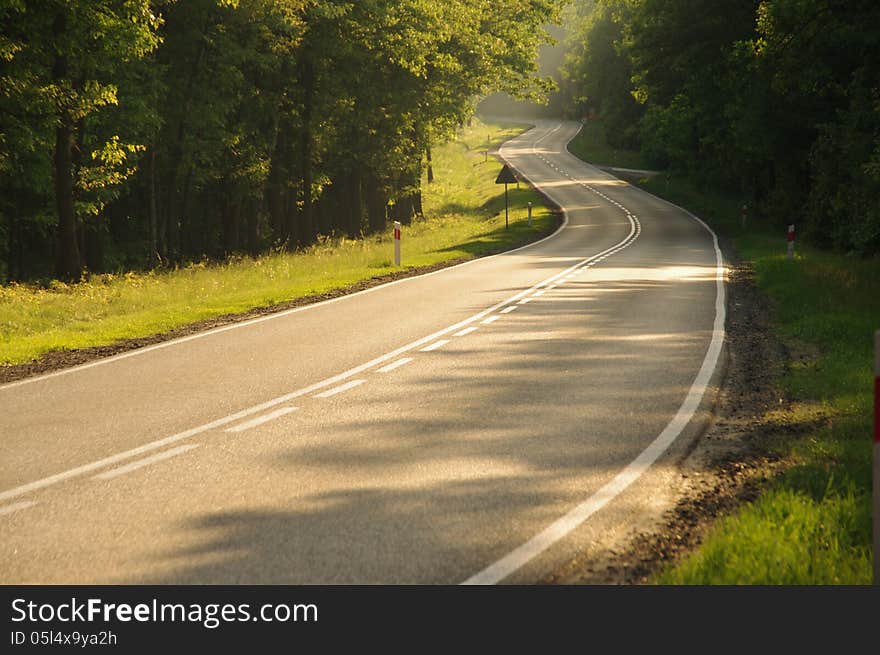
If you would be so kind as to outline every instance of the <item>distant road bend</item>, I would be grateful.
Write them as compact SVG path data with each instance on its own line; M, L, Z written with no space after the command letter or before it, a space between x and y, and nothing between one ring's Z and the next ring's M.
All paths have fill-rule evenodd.
M628 531L638 508L650 502L652 475L675 462L704 422L724 338L724 267L711 230L689 214L574 158L564 147L580 127L576 123L540 120L535 128L504 145L501 155L566 210L566 223L556 234L528 247L308 307L287 311L0 387L0 583L524 583L544 581L606 533Z

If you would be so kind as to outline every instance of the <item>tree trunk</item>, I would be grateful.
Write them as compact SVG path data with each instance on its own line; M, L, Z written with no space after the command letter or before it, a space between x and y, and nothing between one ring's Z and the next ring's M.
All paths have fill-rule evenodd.
M239 250L240 237L239 232L240 204L237 191L234 188L224 192L224 197L222 217L223 229L223 239L224 255L230 256Z
M7 263L7 269L6 273L7 281L19 281L24 278L23 261L23 237L20 226L21 221L13 216L8 216L9 232L8 236Z
M202 250L193 248L193 243L188 217L190 209L193 169L191 165L187 169L175 221L170 224L169 242L175 255L175 261L179 260L181 254L193 254Z
M104 248L101 223L102 219L96 216L93 220L86 221L82 227L83 239L83 250L86 267L92 272L99 272L103 270L103 260Z
M404 224L410 224L413 219L422 216L422 203L420 185L419 167L418 166L400 173L398 180L397 189L397 198L394 207L395 219Z
M369 231L372 233L382 232L386 229L387 217L387 198L385 194L380 181L374 173L370 172L367 176L365 182L366 204L367 210Z
M69 109L62 98L59 108L58 123L55 132L55 148L53 162L55 201L58 220L58 241L59 245L57 270L58 276L67 279L78 279L81 272L81 262L77 239L76 221L73 191L73 146L74 122ZM56 54L53 69L53 78L58 82L66 79L68 74L68 60L63 54ZM53 34L56 40L60 39L66 29L66 19L63 13L59 13L55 18L53 26Z
M205 18L201 32L200 44L195 59L187 77L181 105L182 109L174 138L170 145L170 152L165 189L166 197L163 227L166 257L174 261L178 261L180 252L181 217L182 213L180 206L186 202L180 203L177 183L184 157L183 144L195 89L195 85L205 54L208 42L207 32L211 22L210 12ZM190 168L187 173L187 186L189 180ZM184 188L184 197L188 189Z
M260 236L259 232L260 218L263 213L261 202L258 198L249 197L246 226L247 232L247 245L249 254L255 258L259 255L260 247Z
M76 223L73 196L73 182L71 158L71 143L72 127L68 116L61 116L61 123L56 130L56 140L54 164L56 207L58 219L58 234L59 250L58 273L60 277L68 279L77 279L81 271L81 262L77 239Z
M413 214L414 218L423 218L423 212L421 182L417 172L414 177L415 188L412 195Z
M292 238L288 228L287 213L287 204L289 168L288 164L290 148L291 132L290 122L286 116L281 118L277 132L276 141L271 160L266 186L265 197L273 238L276 243L283 243Z
M344 219L344 228L348 237L355 238L362 234L362 218L363 202L361 176L355 171L347 171L340 177L344 182L338 196Z
M432 164L432 154L430 145L427 145L426 148L427 172L427 182L431 184L434 180L434 176Z
M302 208L300 219L300 242L304 245L312 243L315 237L314 222L314 211L312 198L313 174L313 145L312 120L314 97L314 66L307 56L300 64L300 84L303 91L303 105L301 135Z
M157 210L156 167L156 148L154 144L151 148L149 163L149 230L150 244L148 258L148 266L152 267L159 261L158 248L158 214Z

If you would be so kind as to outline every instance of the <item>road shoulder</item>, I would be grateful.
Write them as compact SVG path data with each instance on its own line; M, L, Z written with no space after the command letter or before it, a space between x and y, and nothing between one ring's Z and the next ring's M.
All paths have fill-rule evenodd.
M770 426L761 418L770 410L788 401L775 383L788 358L788 352L770 328L771 305L755 285L753 272L749 263L735 260L727 247L725 257L728 262L727 367L718 393L713 419L705 431L679 459L666 469L657 485L660 495L636 517L639 522L626 533L612 535L543 581L552 584L642 584L696 548L715 522L758 496L761 489L785 464L767 448L779 426Z

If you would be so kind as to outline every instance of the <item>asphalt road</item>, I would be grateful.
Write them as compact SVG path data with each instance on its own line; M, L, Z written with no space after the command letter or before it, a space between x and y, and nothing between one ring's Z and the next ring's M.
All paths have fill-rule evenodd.
M505 145L502 155L567 211L566 226L533 246L331 301L182 339L69 370L0 387L0 583L475 583L539 581L582 549L593 521L624 522L633 505L645 501L640 474L685 448L705 417L723 338L724 304L720 254L709 230L688 214L577 160L564 149L578 124L541 121L537 127Z

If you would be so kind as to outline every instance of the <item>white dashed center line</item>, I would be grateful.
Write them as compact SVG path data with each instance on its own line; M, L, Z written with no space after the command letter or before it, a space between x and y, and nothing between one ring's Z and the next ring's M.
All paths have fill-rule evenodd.
M453 335L455 337L460 337L465 336L473 332L478 330L478 327L475 327L471 326L473 327L468 327L458 332Z
M387 373L392 371L413 361L413 358L409 357L404 357L378 369L376 372L381 373Z
M225 430L225 432L232 433L236 433L244 431L283 416L297 410L297 407L284 407L267 414L260 416Z
M362 379L357 379L317 394L312 397L317 398L327 398L346 391L363 384L366 380Z
M451 341L447 339L442 339L433 343L426 347L421 349L421 352L430 352L442 347Z
M517 305L512 305L500 311L500 314L507 314L517 309Z
M93 479L107 480L139 469L149 465L178 455L199 447L199 444L185 444L177 447L131 463L93 476Z
M488 325L498 320L501 317L498 315L494 315L487 318L481 322L481 324L486 325Z

